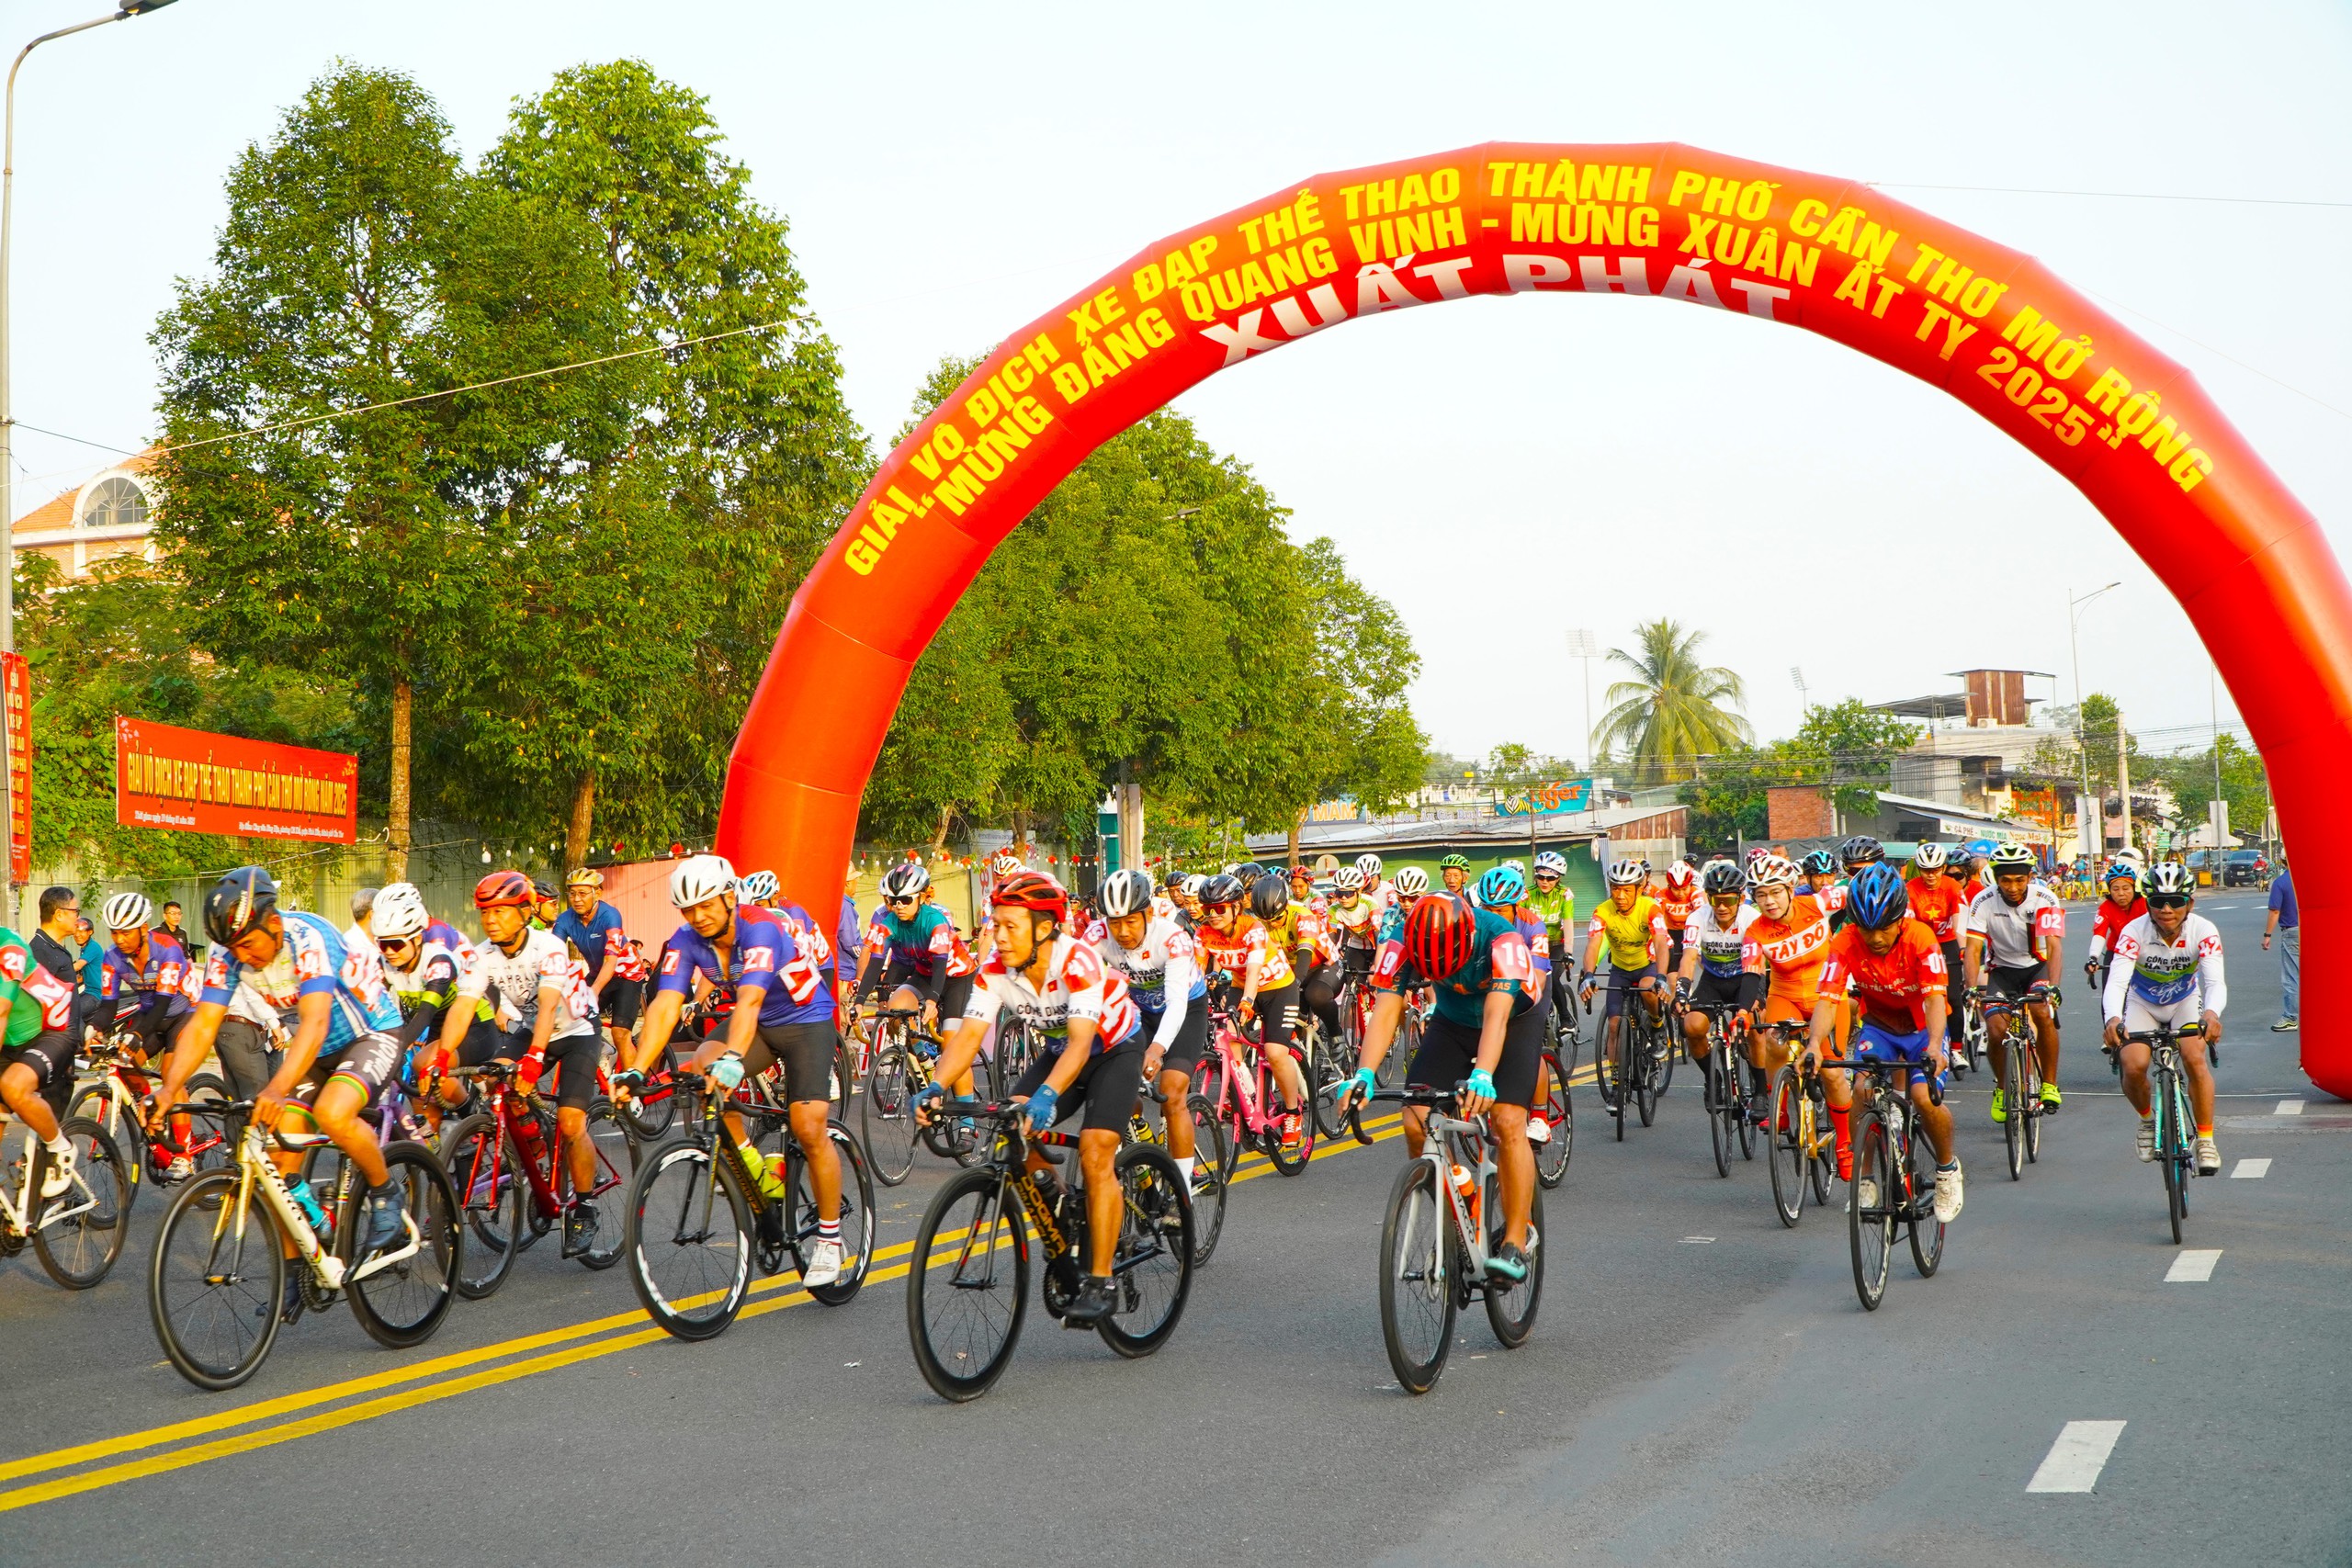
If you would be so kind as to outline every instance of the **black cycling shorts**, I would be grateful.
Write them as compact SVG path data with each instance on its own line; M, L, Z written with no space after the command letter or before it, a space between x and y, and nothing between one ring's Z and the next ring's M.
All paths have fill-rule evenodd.
M1095 1051L1057 1102L1055 1122L1058 1123L1084 1106L1084 1131L1107 1131L1125 1134L1141 1094L1144 1036L1140 1029L1126 1041L1106 1052ZM1012 1098L1030 1096L1042 1087L1059 1061L1059 1051L1042 1052L1031 1064L1013 1088Z
M1421 1043L1407 1070L1407 1082L1444 1089L1466 1079L1475 1067L1481 1029L1432 1015L1425 1024ZM1513 1017L1507 1029L1503 1051L1493 1071L1498 1101L1527 1109L1532 1106L1538 1081L1545 1033L1544 1010L1532 1007Z
M62 1117L74 1084L74 1049L71 1032L61 1030L45 1030L20 1044L0 1048L0 1070L21 1065L36 1074L39 1090L56 1114Z
M943 1023L961 1019L969 1002L974 976L967 975L948 976L942 988L939 1003L939 1016ZM918 974L911 965L894 961L886 969L881 981L881 993L886 999L900 987L911 987L920 996L928 996L931 977Z
M640 1015L645 993L645 982L616 976L598 992L598 1021L601 1025L618 1028L626 1032L632 1032Z
M1603 1019L1612 1019L1620 1016L1637 986L1645 979L1659 979L1660 972L1654 964L1638 970L1625 970L1611 964L1608 972L1607 989Z
M2041 964L2024 967L1989 966L1986 975L1988 987L1995 996L2022 1000L2031 987L2043 981L2046 972Z
M1196 1074L1207 1043L1208 1010L1205 997L1190 999L1182 1021L1161 1060L1160 1072L1179 1071L1189 1077ZM1142 1013L1142 1026L1138 1036L1148 1046L1158 1032L1163 1014Z
M793 1024L760 1025L755 1041L745 1054L746 1076L756 1076L774 1064L782 1064L786 1105L831 1100L831 1077L840 1034L832 1021L820 1021Z
M1261 1022L1264 1044L1288 1046L1295 1026L1299 989L1295 978L1278 989L1261 989L1254 1000L1256 1014Z
M1742 1005L1743 976L1736 974L1728 976L1717 975L1702 967L1696 978L1690 998L1693 1006L1706 1006L1724 1005L1736 1007Z
M353 1039L338 1049L322 1052L292 1090L289 1098L309 1104L330 1080L339 1079L358 1086L364 1092L363 1107L373 1103L384 1085L395 1077L406 1050L405 1044L390 1032L370 1032Z

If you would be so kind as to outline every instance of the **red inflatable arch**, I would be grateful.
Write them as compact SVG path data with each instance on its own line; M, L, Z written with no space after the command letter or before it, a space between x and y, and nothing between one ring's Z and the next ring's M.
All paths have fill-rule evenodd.
M1159 243L1011 337L888 458L794 601L733 752L718 840L738 864L774 866L791 897L816 910L836 900L864 786L914 662L995 545L1096 446L1209 375L1350 320L1480 294L1623 292L1747 314L1818 332L1945 389L2041 457L2084 492L2177 596L2211 650L2267 762L2288 838L2308 845L2325 830L2325 792L2352 770L2352 592L2317 525L2231 426L2190 375L2034 262L1852 182L1737 160L1679 145L1492 144L1309 179ZM2352 1099L2352 1031L2320 1009L2302 1030L2303 1066L2319 1088ZM2312 953L2352 944L2352 897L2319 880L2300 890Z

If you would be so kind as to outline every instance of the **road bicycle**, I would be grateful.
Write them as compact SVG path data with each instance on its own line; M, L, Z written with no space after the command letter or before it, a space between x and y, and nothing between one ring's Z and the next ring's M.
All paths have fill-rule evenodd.
M1800 1046L1798 1055L1774 1076L1764 1133L1775 1208L1785 1228L1799 1224L1808 1184L1816 1207L1826 1205L1836 1170L1835 1138L1826 1106L1825 1085L1816 1071L1806 1071ZM1790 1048L1787 1034L1804 1030L1804 1025L1760 1024L1756 1027L1781 1034L1782 1048Z
M1483 1297L1490 1326L1503 1347L1517 1348L1531 1333L1542 1294L1544 1249L1539 1245L1544 1206L1540 1183L1531 1196L1527 1276L1518 1282L1491 1279L1486 1263L1504 1239L1505 1224L1492 1138L1483 1119L1462 1119L1454 1112L1463 1086L1445 1091L1411 1084L1400 1091L1376 1090L1372 1099L1427 1109L1423 1152L1405 1164L1392 1185L1382 1232L1380 1258L1381 1317L1385 1347L1400 1387L1416 1395L1430 1391L1442 1374L1452 1345L1456 1313Z
M1190 1197L1193 1207L1193 1266L1205 1266L1214 1252L1224 1224L1227 1190L1224 1130L1203 1095L1189 1093L1184 1112L1191 1118L1194 1152ZM1169 1112L1166 1100L1154 1083L1144 1085L1144 1098L1159 1108L1159 1125L1144 1111L1141 1101L1131 1114L1127 1138L1133 1143L1168 1148L1164 1124Z
M1299 1025L1293 1037L1292 1049L1300 1061L1308 1085L1312 1117L1319 1136L1335 1139L1349 1130L1349 1119L1339 1111L1348 1085L1351 1080L1361 1051L1350 1051L1343 1038L1326 1038L1317 1021L1302 1007Z
M1221 1128L1222 1177L1229 1185L1243 1151L1253 1149L1264 1153L1278 1173L1289 1178L1304 1171L1313 1154L1317 1124L1307 1107L1299 1107L1296 1144L1286 1148L1283 1134L1286 1116L1272 1066L1263 1047L1240 1032L1232 1013L1212 1004L1210 1015L1211 1043L1200 1067L1201 1094Z
M1555 1031L1542 1048L1543 1067L1538 1077L1543 1103L1537 1109L1549 1133L1544 1142L1532 1142L1539 1184L1547 1190L1556 1189L1563 1180L1573 1153L1573 1100L1568 1089L1574 1053L1573 1024L1565 1041Z
M1617 1141L1623 1141L1627 1110L1634 1110L1643 1126L1654 1125L1657 1102L1671 1075L1670 1045L1667 1038L1668 1021L1663 1009L1654 1017L1642 989L1630 989L1622 1011L1616 1059L1611 1060L1605 1046L1596 1054L1595 1083L1604 1104L1612 1115Z
M44 1269L56 1283L69 1290L89 1290L106 1278L125 1247L133 1196L129 1164L111 1137L96 1120L83 1115L60 1119L60 1133L73 1149L74 1171L65 1192L48 1200L38 1195L51 1164L51 1153L28 1125L24 1129L24 1142L0 1181L0 1257L16 1257L29 1244ZM14 1118L0 1111L0 1138Z
M2154 1160L2163 1177L2172 1241L2177 1246L2183 1239L2183 1222L2188 1211L2187 1186L2198 1173L2196 1162L2198 1134L2186 1066L2177 1041L2203 1035L2199 1022L2177 1029L2161 1023L2155 1030L2126 1033L2125 1041L2150 1046L2147 1075L2154 1142ZM2121 1073L2119 1050L2103 1046L2117 1075Z
M1956 987L1958 997L1953 1008L1953 1021L1951 1032L1958 1038L1962 1048L1953 1052L1953 1065L1973 1073L1985 1070L1989 1057L1989 1037L1981 997L1976 991Z
M763 1274L778 1274L787 1263L803 1273L820 1223L804 1157L781 1105L744 1102L711 1093L688 1077L680 1084L685 1110L679 1137L641 1158L627 1198L625 1253L633 1287L651 1318L672 1336L693 1342L723 1333L741 1311L755 1258ZM843 1127L829 1119L828 1136L841 1166L842 1275L832 1283L808 1287L810 1296L828 1306L844 1303L855 1295L871 1269L876 1224L871 1179L862 1148ZM753 1124L783 1125L780 1156L774 1162L759 1154ZM740 1142L721 1111L741 1110L753 1143Z
M1754 1159L1755 1126L1753 1102L1762 1091L1761 1075L1739 1049L1731 1021L1741 1010L1734 1003L1712 1002L1696 1008L1708 1021L1706 1054L1702 1059L1702 1098L1710 1126L1712 1153L1720 1178L1729 1178L1735 1146L1743 1161Z
M1850 1116L1852 1163L1849 1212L1849 1242L1856 1289L1864 1309L1875 1311L1883 1299L1897 1229L1906 1230L1915 1267L1922 1279L1932 1277L1939 1266L1947 1227L1934 1215L1935 1158L1931 1144L1918 1125L1905 1089L1896 1085L1898 1076L1906 1080L1913 1069L1902 1062L1848 1060L1835 1065L1856 1075L1856 1091ZM1942 1103L1941 1089L1929 1081L1931 1102Z
M237 1156L230 1168L204 1172L181 1188L167 1209L150 1264L148 1297L152 1321L167 1357L187 1381L213 1392L240 1386L260 1368L280 1328L306 1311L323 1312L345 1295L364 1331L388 1348L413 1348L437 1331L452 1304L464 1244L456 1193L437 1157L421 1144L397 1140L381 1152L405 1203L403 1240L368 1256L356 1255L368 1192L356 1167L345 1161L334 1190L320 1196L321 1224L309 1217L270 1157L270 1145L298 1156L330 1141L323 1133L266 1132L250 1121L253 1100L238 1100L225 1108ZM300 1292L289 1305L285 1286L291 1267Z
M907 1279L907 1323L913 1355L927 1384L944 1398L959 1404L985 1394L1007 1368L1025 1318L1033 1262L1029 1231L1035 1228L1042 1256L1041 1301L1047 1314L1066 1321L1091 1250L1084 1189L1034 1174L1026 1167L1033 1147L1055 1163L1078 1142L1071 1134L1027 1130L1027 1105L950 1100L939 1113L969 1116L987 1130L985 1162L952 1177L933 1201L918 1230ZM1173 1334L1188 1299L1196 1256L1192 1202L1170 1156L1156 1145L1129 1143L1114 1156L1114 1172L1121 1191L1120 1231L1114 1250L1114 1310L1091 1326L1114 1351L1129 1359L1152 1354Z
M940 1055L937 1038L919 1030L919 1010L885 1008L876 1012L875 1037L859 1108L859 1126L876 1177L886 1187L903 1183L911 1170L918 1141L941 1156L969 1167L978 1156L977 1130L965 1123L922 1125L913 1114L914 1097L933 1080L932 1068Z
M162 1187L173 1181L172 1166L180 1156L191 1160L192 1171L226 1166L230 1157L224 1123L217 1109L232 1100L227 1083L216 1074L199 1073L189 1077L182 1092L188 1102L211 1105L211 1112L184 1118L178 1139L150 1140L144 1119L160 1084L160 1071L136 1062L131 1048L139 1037L119 1033L83 1052L84 1071L68 1110L68 1117L88 1117L105 1131L122 1156L131 1187L126 1197L132 1205L144 1186Z
M2004 1094L2005 1114L2002 1124L2008 1168L2013 1180L2020 1179L2025 1164L2038 1162L2042 1120L2055 1109L2043 1103L2040 1095L2043 1082L2032 1021L2027 1004L2046 1000L2054 1011L2059 1002L2058 990L2038 982L2019 1000L1998 996L1982 998L1972 990L1971 1000L1979 1004L1987 1031L1995 1019L2010 1021L2007 1036L2007 1068L2000 1088Z
M575 1191L570 1152L563 1143L557 1118L537 1097L515 1085L516 1065L503 1060L456 1070L448 1076L472 1083L480 1110L445 1125L437 1149L459 1198L469 1239L465 1266L455 1277L456 1290L469 1299L484 1299L500 1289L521 1252L560 1222L575 1199L584 1203L594 1225L584 1244L574 1247L567 1236L562 1254L598 1272L618 1261L626 1230L625 1185L636 1164L636 1144L608 1098L595 1097L586 1108L586 1134L595 1159L594 1183L585 1194Z

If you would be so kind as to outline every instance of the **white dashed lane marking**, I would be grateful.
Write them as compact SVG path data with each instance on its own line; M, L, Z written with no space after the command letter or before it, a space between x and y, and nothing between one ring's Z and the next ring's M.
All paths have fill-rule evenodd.
M2127 1423L2120 1420L2077 1420L2067 1422L2028 1484L2028 1493L2087 1494L2093 1490Z
M2269 1157L2240 1159L2231 1172L2232 1179L2261 1179L2267 1176L2272 1161Z
M2165 1277L2165 1282L2210 1282L2222 1249L2191 1249L2184 1248L2177 1256Z
M2305 1100L2298 1098L2281 1099L2274 1109L2274 1114L2280 1116L2298 1116L2304 1112L2306 1103Z

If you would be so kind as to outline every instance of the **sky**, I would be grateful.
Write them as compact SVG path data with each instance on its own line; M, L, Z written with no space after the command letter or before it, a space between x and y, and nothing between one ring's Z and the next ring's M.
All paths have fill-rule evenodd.
M230 162L338 58L408 71L439 101L469 158L495 141L511 106L569 64L630 55L705 95L762 201L788 219L815 313L841 348L854 412L885 439L941 355L979 353L1157 237L1319 172L1491 140L1680 142L1861 180L2042 261L2189 367L2336 544L2352 551L2352 296L2339 283L2352 229L2352 8L2341 4L1919 7L1586 4L1460 12L1401 6L1020 6L405 0L397 7L283 0L182 0L166 10L46 46L23 67L17 108L13 291L17 513L146 441L154 428L151 330L175 281L209 267ZM1423 660L1414 708L1438 748L1471 756L1510 740L1567 758L1586 752L1586 667L1564 655L1571 628L1616 649L1659 615L1704 629L1709 657L1740 673L1758 734L1788 734L1810 701L1883 700L1959 690L1947 672L1981 665L2051 672L2032 692L2074 700L2068 595L2121 584L2078 613L2082 685L2113 694L2143 735L2208 724L2211 665L2168 592L2075 490L1946 395L1821 338L1744 318L1614 297L1521 297L1391 314L1212 378L1178 401L1210 443L1246 460L1290 512L1295 536L1331 536L1361 579L1401 611ZM25 37L93 15L91 0L15 0L5 14ZM1589 669L1596 714L1611 671Z

